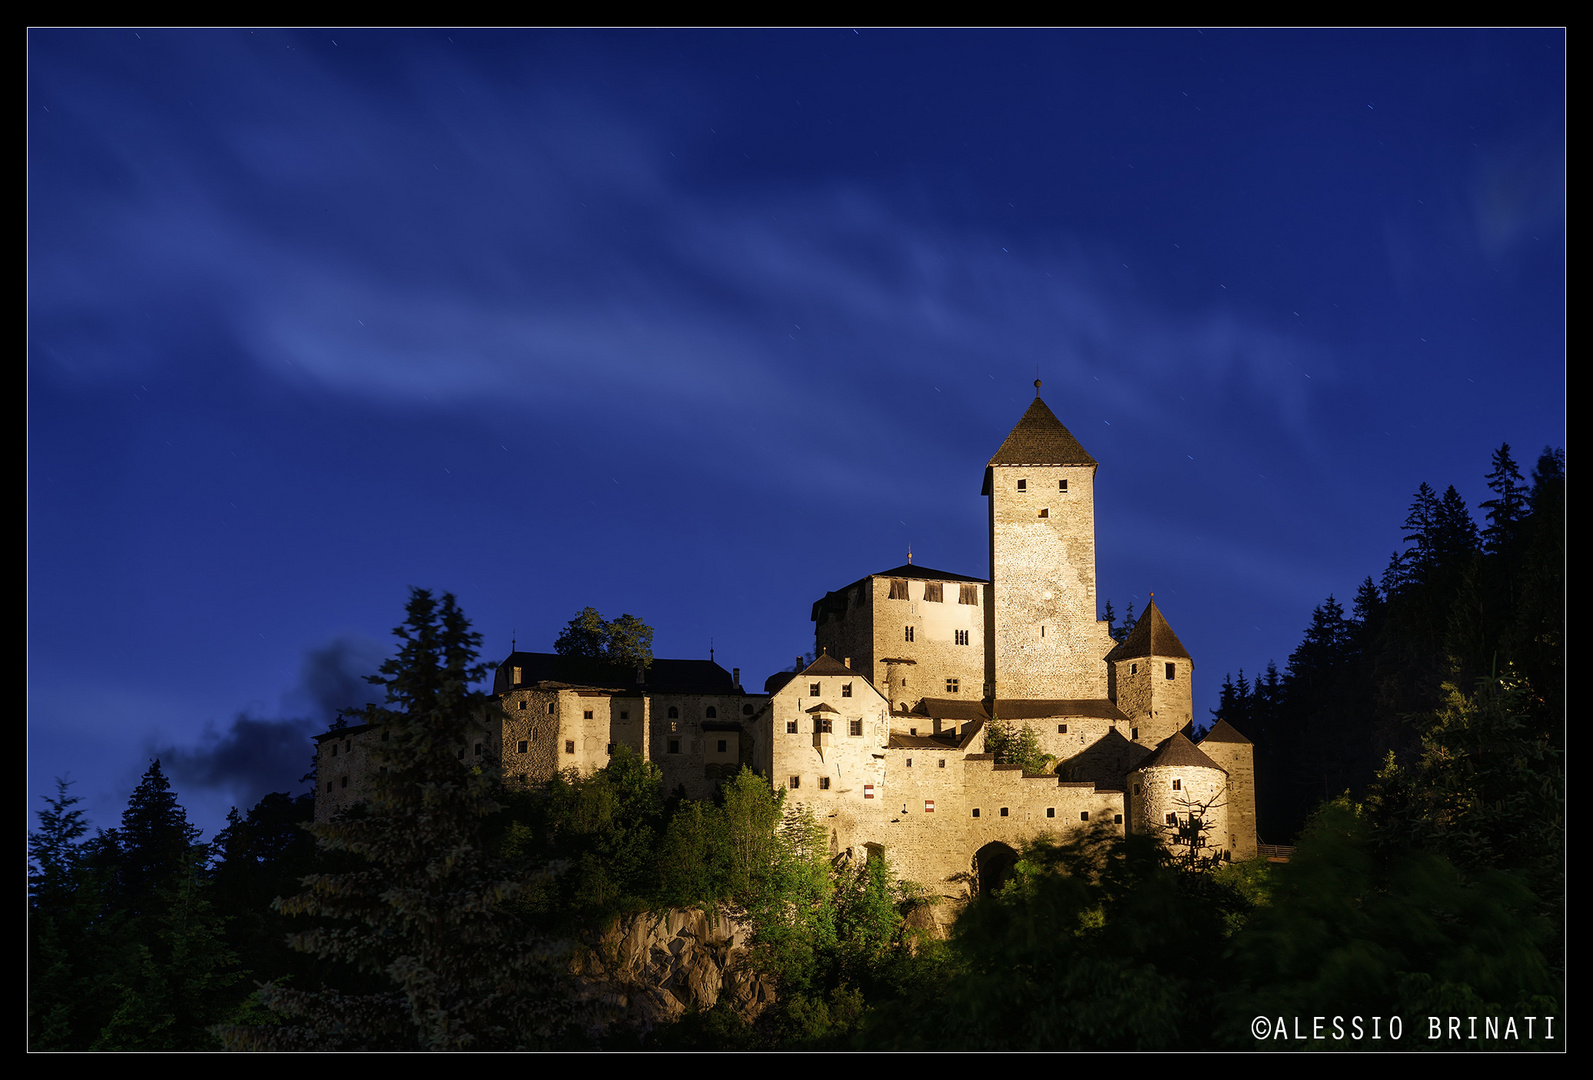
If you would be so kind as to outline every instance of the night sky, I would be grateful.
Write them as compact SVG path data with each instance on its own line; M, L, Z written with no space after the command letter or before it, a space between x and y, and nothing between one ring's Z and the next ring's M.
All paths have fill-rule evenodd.
M110 827L156 754L206 835L269 790L303 790L312 734L366 696L412 585L454 592L497 660L511 647L543 651L581 606L648 620L659 657L714 657L753 687L813 647L810 605L826 591L906 561L965 574L989 573L982 468L1032 399L1037 370L1048 405L1096 459L1099 595L1140 610L1151 591L1196 662L1196 715L1213 708L1224 673L1285 664L1318 604L1382 573L1418 484L1455 485L1477 514L1493 449L1508 441L1523 469L1565 438L1565 37L1563 31L1317 32L897 32L45 31L28 35L28 811L64 775L97 825Z

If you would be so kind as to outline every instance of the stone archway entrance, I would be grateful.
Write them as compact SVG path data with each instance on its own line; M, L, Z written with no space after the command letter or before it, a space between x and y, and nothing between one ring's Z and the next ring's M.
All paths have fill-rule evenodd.
M978 849L973 858L973 872L979 895L998 889L1007 882L1018 859L1018 852L1006 843L994 841Z

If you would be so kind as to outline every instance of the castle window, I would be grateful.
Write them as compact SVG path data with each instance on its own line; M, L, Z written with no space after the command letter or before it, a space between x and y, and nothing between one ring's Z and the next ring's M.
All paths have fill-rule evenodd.
M830 786L830 778L826 776L819 779L819 788L822 790L829 790Z
M955 630L955 645L965 646L969 644L969 631L965 630Z
M482 744L477 742L474 746L474 752L475 756L480 756L482 751Z
M787 721L786 729L788 733L798 733L798 722L794 720Z
M677 739L672 739L667 742L668 754L680 754L680 741Z
M1177 818L1176 813L1168 813L1165 817L1165 824L1169 826L1177 826Z
M946 681L946 692L953 694L958 693L960 684L959 679L949 677Z
M329 794L333 789L333 782L328 780L327 785L327 790Z
M527 707L527 703L525 700L521 700L518 704L519 711L525 711Z
M904 628L905 630L905 640L908 644L914 641L914 629L912 626L908 626Z
M622 720L629 720L629 714L628 710L621 710L619 718Z
M675 706L669 706L667 713L667 718L672 719L678 719L679 715L679 709Z
M462 761L465 755L465 751L462 747L458 752L458 759Z
M917 728L910 728L910 735L915 736L917 735Z
M848 698L852 696L852 684L848 683L847 684L843 684L841 697Z
M742 714L749 716L753 714L754 710L752 704L744 704L742 707Z
M970 584L962 584L960 587L959 603L965 605L978 605L978 590L976 585Z
M593 710L584 710L583 715L584 719L593 719L594 715Z
M337 756L338 752L338 745L334 742L331 746L331 756L333 757Z
M1123 818L1121 814L1115 814L1114 817L1114 824L1121 825L1123 822Z
M680 726L679 721L671 721L668 725L668 729L670 733L678 733Z
M1058 733L1063 734L1068 733L1068 725L1064 723L1058 725Z
M1090 820L1090 816L1088 811L1081 811L1080 818L1081 822L1086 822Z
M521 754L527 753L529 749L529 740L520 740L517 745L517 752Z
M1019 491L1026 491L1026 479L1017 479L1016 489Z
M565 750L566 754L575 754L575 742L572 740L566 740L565 745Z
M815 721L815 730L820 733L827 734L832 734L833 721L829 718L817 718Z
M1001 807L999 813L1001 817L1005 817L1009 816L1009 808L1005 807Z
M613 754L615 743L607 743L605 753L611 756Z
M343 775L340 779L340 787L346 788L348 785L348 775Z
M512 681L514 685L519 685L522 681L522 668L518 666L512 667Z
M717 752L724 753L727 751L727 740L722 739L717 741Z
M707 706L705 713L705 717L709 719L713 719L717 717L717 711L715 706Z
M939 582L926 582L924 588L924 598L926 602L934 602L938 603L943 602L943 583Z
M797 790L800 786L800 775L791 775L788 780L788 785L791 790Z
M1059 479L1059 492L1067 492L1068 488L1068 483L1067 479Z
M1044 519L1049 517L1049 512L1048 508L1043 508L1039 510L1038 517Z
M909 599L906 579L890 579L890 586L889 599Z
M943 769L946 767L946 763L945 759L939 759L939 763L938 767Z
M1138 782L1133 785L1133 792L1135 796L1140 795L1141 791L1141 786Z
M819 697L821 692L820 683L815 682L810 684L810 697Z
M854 736L862 736L862 723L861 719L853 719L849 721L849 735Z
M1131 729L1131 740L1137 740L1139 736L1139 730L1136 726Z
M912 758L907 758L905 762L905 767L912 767L913 762Z
M1175 664L1171 663L1167 663L1165 666L1165 678L1168 680L1174 680L1176 671Z
M1046 818L1055 818L1055 807L1048 807L1046 811Z
M1043 639L1045 636L1045 626L1041 624L1040 629L1040 637Z
M1181 779L1172 779L1172 791L1181 791Z
M1137 674L1137 662L1131 663L1130 674L1132 675Z
M972 808L972 818L980 818L980 808Z

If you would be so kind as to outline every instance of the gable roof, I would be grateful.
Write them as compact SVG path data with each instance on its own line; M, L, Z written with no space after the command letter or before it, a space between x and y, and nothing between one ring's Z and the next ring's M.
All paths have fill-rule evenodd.
M1108 662L1149 657L1166 657L1192 659L1162 615L1152 599L1137 621L1128 638L1108 653L1104 659Z
M802 671L801 675L824 675L828 674L843 675L852 675L856 673L842 661L830 656L826 653L822 654Z
M499 695L518 686L526 687L545 682L600 687L637 693L703 693L728 695L738 693L731 674L714 661L691 659L655 659L645 673L644 682L637 682L634 668L618 667L598 660L554 654L515 651L499 664L494 676L493 695ZM522 670L518 685L512 678L515 666Z
M1038 395L987 465L1098 465L1097 461L1087 453L1079 442L1061 423Z

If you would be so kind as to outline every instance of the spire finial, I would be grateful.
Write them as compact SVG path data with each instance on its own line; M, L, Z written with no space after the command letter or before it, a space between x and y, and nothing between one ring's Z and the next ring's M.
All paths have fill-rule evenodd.
M911 549L909 544L907 556L907 561L910 566L912 559L912 554Z
M1036 378L1034 384L1036 391L1036 398L1038 399L1040 395L1040 389L1042 384L1040 379Z

